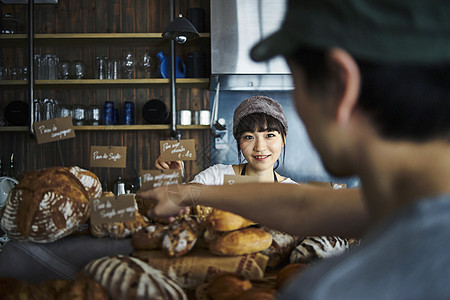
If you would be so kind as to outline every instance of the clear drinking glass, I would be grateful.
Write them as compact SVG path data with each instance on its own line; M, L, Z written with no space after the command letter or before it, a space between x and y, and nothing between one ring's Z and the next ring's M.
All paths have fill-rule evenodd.
M52 80L58 79L57 78L57 71L59 59L55 54L47 54L46 57L47 57L48 71L48 75L47 79Z
M141 66L142 70L146 73L145 78L150 78L151 74L151 69L153 66L153 64L151 56L150 56L146 51L142 57L141 64Z
M99 80L107 79L107 72L108 58L105 56L97 56L96 59L96 79L101 79Z
M119 79L121 78L120 73L121 75L121 70L120 59L110 59L108 62L107 75L107 79Z
M123 60L123 70L125 78L129 79L133 79L135 70L136 62L134 57L132 53L128 51Z

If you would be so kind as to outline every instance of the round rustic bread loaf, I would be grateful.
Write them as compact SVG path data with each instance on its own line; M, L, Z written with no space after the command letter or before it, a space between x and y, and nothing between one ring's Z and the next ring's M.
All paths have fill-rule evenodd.
M278 273L276 283L276 289L278 290L280 289L287 284L287 282L291 280L293 278L298 274L299 274L307 268L308 268L308 264L298 263L294 263L284 266Z
M101 196L102 196L102 186L100 181L96 175L93 172L74 166L69 168L69 171L81 182L88 194L89 198L97 198Z
M71 172L69 168L59 167L54 167L37 171L26 173L20 181L9 194L5 205L5 209L1 224L2 229L12 238L42 243L51 242L68 235L72 233L82 224L86 222L89 217L89 191L95 184L90 184L86 186ZM99 183L98 178L93 174L91 183L94 182Z
M273 229L264 227L264 228L272 237L272 243L270 247L260 253L268 256L269 260L267 266L269 268L274 268L288 261L290 255L292 251L295 246L295 239L292 235Z
M211 278L207 285L206 290L206 295L212 300L229 300L234 299L243 292L252 288L252 284L249 279L240 274L229 272L223 272L217 274Z
M108 292L112 299L176 299L178 300L187 299L186 295L179 285L168 277L161 271L150 266L137 258L120 255L105 257L92 261L83 270L92 277L104 287Z
M340 255L344 253L348 250L348 243L347 239L336 236L313 236L311 237L305 237L293 250L290 255L289 259L290 263L309 263L315 260L336 256Z
M87 274L79 273L77 276L76 280L52 279L45 280L39 283L32 283L24 281L20 281L14 278L0 278L0 299L4 300L27 299L77 299L108 300L110 298L106 290L98 283L94 280L90 278Z

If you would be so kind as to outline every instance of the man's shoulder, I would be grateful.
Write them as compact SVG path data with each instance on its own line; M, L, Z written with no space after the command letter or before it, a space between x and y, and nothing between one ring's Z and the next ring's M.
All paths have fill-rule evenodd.
M415 298L441 299L445 294L450 296L450 287L447 282L450 277L450 241L448 237L450 233L450 219L448 215L450 208L450 194L420 200L380 223L364 237L360 246L339 257L324 260L303 273L283 294L284 299L321 299L325 298L344 299L399 299Z

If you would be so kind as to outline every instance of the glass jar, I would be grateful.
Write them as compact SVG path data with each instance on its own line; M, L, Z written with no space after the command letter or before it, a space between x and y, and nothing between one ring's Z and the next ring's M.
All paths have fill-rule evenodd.
M76 104L78 105L74 105L72 112L73 124L77 126L81 126L86 125L87 121L87 108L84 106L80 104Z
M58 79L68 79L70 78L69 63L68 61L59 61L58 66Z
M80 60L76 60L71 63L71 68L70 70L71 78L76 79L82 79L86 78L86 66L84 62Z

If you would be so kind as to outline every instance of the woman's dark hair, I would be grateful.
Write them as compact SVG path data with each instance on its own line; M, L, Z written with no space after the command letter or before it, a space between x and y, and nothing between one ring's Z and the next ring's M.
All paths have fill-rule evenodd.
M239 142L242 135L246 132L255 132L272 131L276 131L280 133L284 144L286 140L286 131L284 127L280 121L273 117L263 113L254 113L246 116L242 118L237 126L237 133L235 137L237 143L239 164L243 162L242 153ZM285 146L283 149L283 163L285 159ZM279 163L277 160L277 164L274 169L278 169Z
M387 138L404 139L419 141L425 141L435 138L450 137L450 63L438 65L416 65L371 63L360 59L356 59L361 75L361 87L358 106L366 112L378 128L380 134ZM310 87L312 92L326 92L333 77L332 70L327 60L327 52L313 49L300 49L290 58L301 67L305 74L306 85Z

